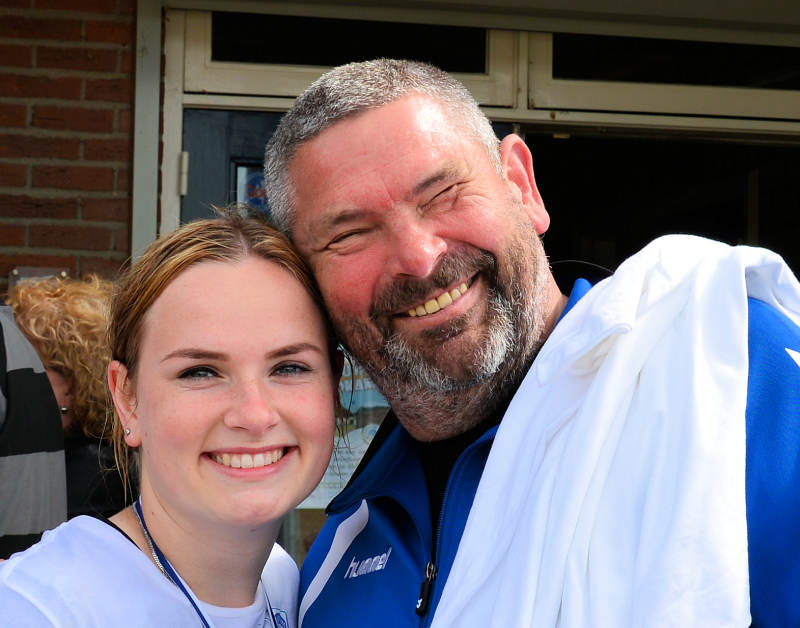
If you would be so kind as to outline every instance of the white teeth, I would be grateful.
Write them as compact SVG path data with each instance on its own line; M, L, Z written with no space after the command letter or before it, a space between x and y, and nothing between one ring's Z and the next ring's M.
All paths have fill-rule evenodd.
M428 314L432 314L442 309L447 307L462 296L467 291L468 287L465 282L460 284L457 288L454 288L448 292L444 292L435 299L431 299L425 302L424 305L420 305L415 308L409 309L407 313L411 317L424 316Z
M263 453L258 453L254 455L248 454L231 454L225 453L220 455L218 454L213 456L214 461L221 465L233 468L258 468L275 463L283 457L283 449L276 449Z

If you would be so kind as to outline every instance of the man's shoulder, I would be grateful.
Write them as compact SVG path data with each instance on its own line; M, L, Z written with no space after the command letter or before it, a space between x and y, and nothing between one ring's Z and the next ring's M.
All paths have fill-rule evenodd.
M800 618L800 608L795 601L797 588L800 584L800 565L796 560L800 545L797 529L800 524L800 467L797 463L800 449L800 328L783 313L762 301L750 298L748 302L749 375L747 396L746 483L751 600L751 610L755 625L796 625Z
M770 378L774 378L778 371L792 380L800 378L800 327L785 314L768 304L755 298L748 298L748 334L750 355L751 377L757 376L765 370L769 371Z

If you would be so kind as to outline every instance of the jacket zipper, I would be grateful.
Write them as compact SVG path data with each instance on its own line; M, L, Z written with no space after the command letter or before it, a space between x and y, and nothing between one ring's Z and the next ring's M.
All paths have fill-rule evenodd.
M421 586L420 594L416 606L416 614L421 617L427 613L430 602L433 586L437 573L437 569L434 563L429 561L426 566L426 574Z
M421 585L420 593L416 607L416 612L418 616L423 617L428 612L433 593L435 581L438 573L436 562L438 556L439 542L441 536L451 482L455 469L459 462L461 456L454 464L443 494L435 535L432 544L432 558L427 564L425 570L425 577ZM424 625L430 625L431 618L430 617Z

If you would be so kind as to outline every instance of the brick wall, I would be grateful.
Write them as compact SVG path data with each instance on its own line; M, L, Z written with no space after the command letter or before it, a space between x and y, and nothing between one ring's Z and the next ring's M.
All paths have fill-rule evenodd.
M17 266L65 267L76 277L92 272L111 277L129 256L130 172L132 161L132 118L135 54L135 0L0 0L0 293L5 292L10 271Z

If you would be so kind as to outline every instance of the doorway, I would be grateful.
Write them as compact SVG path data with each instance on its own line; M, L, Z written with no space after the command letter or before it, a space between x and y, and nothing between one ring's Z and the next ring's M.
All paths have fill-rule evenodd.
M604 133L556 133L528 127L524 135L533 155L536 180L551 218L551 226L544 238L545 248L553 261L572 259L592 262L612 269L657 236L672 233L686 233L708 237L732 244L751 244L769 248L781 254L796 273L800 270L800 179L800 145L752 143L687 137L610 136Z

